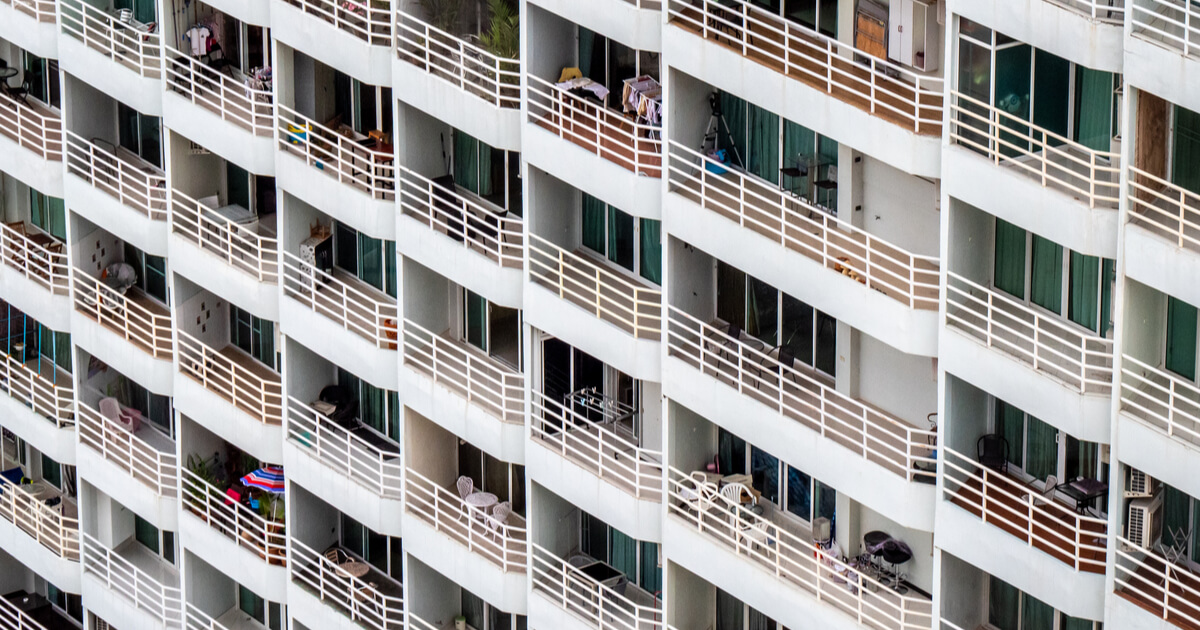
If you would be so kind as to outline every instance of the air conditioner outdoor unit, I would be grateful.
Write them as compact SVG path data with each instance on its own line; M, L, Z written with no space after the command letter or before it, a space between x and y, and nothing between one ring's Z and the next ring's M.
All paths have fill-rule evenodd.
M1164 498L1160 495L1152 498L1144 497L1131 500L1128 507L1128 522L1126 532L1126 538L1135 545L1144 549L1150 549L1161 534L1163 513L1162 507Z
M1148 498L1153 496L1156 492L1158 483L1154 478L1139 470L1131 468L1129 471L1129 487L1124 493L1124 498Z

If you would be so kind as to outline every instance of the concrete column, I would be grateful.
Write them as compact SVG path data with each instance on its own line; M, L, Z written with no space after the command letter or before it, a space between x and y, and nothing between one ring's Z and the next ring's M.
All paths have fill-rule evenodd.
M838 12L837 32L839 41L853 46L855 9L857 4L856 0L838 0L837 8Z
M863 156L845 144L839 144L837 167L838 192L837 215L841 220L847 222L856 227L863 227L863 215L862 206L864 194L863 161Z
M837 325L836 362L836 375L835 384L836 390L848 396L854 397L858 396L858 386L857 361L860 344L859 333L849 325L839 321Z

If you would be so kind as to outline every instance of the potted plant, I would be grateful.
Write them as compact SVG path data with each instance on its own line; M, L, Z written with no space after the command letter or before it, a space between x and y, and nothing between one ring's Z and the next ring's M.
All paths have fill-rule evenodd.
M499 74L498 80L502 85L515 86L519 85L519 65L515 60L519 59L520 51L520 24L519 7L515 6L508 0L489 0L488 6L491 19L488 29L480 35L480 42L483 48L497 59L497 68L485 68L486 75L494 78L498 71L504 71ZM519 99L518 87L501 87L501 91L507 100L516 103Z
M185 468L199 480L212 487L217 487L219 483L217 471L219 467L219 453L214 453L211 457L207 458L200 457L195 454L189 454L185 462ZM198 484L188 486L188 494L191 500L184 502L192 513L207 521L204 506L208 490Z

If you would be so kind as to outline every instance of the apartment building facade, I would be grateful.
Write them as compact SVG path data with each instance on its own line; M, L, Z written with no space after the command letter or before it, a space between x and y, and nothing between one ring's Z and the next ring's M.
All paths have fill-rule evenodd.
M0 429L0 629L375 630L747 630L867 627L878 630L1059 630L1200 627L1200 380L1200 82L1200 7L1177 0L0 0Z

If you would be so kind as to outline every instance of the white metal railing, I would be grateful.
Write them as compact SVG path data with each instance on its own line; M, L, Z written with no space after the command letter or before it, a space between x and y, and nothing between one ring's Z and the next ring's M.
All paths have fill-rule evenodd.
M442 187L430 179L406 167L399 167L400 184L399 203L401 212L433 230L459 242L467 249L481 254L502 267L519 269L523 264L523 221L521 217L499 209L474 196Z
M1193 445L1200 445L1200 388L1191 381L1160 368L1143 362L1125 353L1122 360L1120 394L1121 410L1167 435Z
M286 565L286 535L284 523L266 519L249 507L231 499L223 492L189 470L181 470L181 497L184 510L202 520L212 529L223 534L237 545L246 549L268 563L282 566Z
M12 601L6 598L0 598L0 627L4 630L47 630L44 626L27 613L20 608Z
M413 469L407 468L405 478L405 509L472 552L480 555L499 567L505 572L526 572L528 552L528 539L525 519L515 513L509 516L506 523L493 530L488 525L482 512L469 506L458 494L438 485Z
M947 305L945 313L947 323L987 346L1007 352L1033 368L1059 379L1072 388L1084 394L1109 395L1113 380L1113 342L1047 311L1040 311L1001 292L974 282L950 270L947 274L946 293Z
M985 468L977 462L949 448L944 448L940 451L943 474L943 498L970 512L979 518L1079 571L1104 574L1106 563L1107 520L1077 513L1063 504L1044 499L1040 491L997 471Z
M31 17L41 23L53 23L57 20L56 13L57 0L0 0L0 4L10 5L15 9Z
M338 131L325 126L280 103L276 106L279 147L283 152L301 157L309 166L334 178L339 182L369 194L373 199L393 201L396 193L395 154L376 151Z
M162 70L162 55L161 34L154 23L143 25L121 22L115 14L98 8L83 0L63 0L58 3L61 11L61 25L64 33L78 40L87 47L106 55L145 78L160 79Z
M344 427L295 398L289 395L289 412L286 423L288 438L306 452L342 476L350 479L368 488L380 497L401 499L403 491L403 468L400 461L400 446L396 445L394 451L386 451L356 435Z
M1061 5L1088 18L1104 23L1123 26L1125 13L1125 0L1047 0L1052 3Z
M177 459L173 451L169 452L157 449L139 436L122 428L85 403L78 402L79 418L78 427L80 443L90 448L123 471L128 473L136 480L148 486L163 497L174 498L177 494L179 483Z
M462 342L437 335L407 318L403 324L404 364L421 372L503 422L524 424L524 374L488 356Z
M1200 576L1189 568L1186 561L1177 563L1166 560L1159 552L1144 548L1123 537L1117 537L1114 567L1114 593L1133 601L1149 612L1182 628L1192 628L1200 626Z
M519 109L521 60L497 57L486 50L425 22L399 9L396 13L396 50L397 57L455 85L461 90L480 98L497 107Z
M846 562L786 529L719 494L715 484L700 488L686 473L672 467L667 475L668 513L681 519L690 527L716 541L721 546L773 573L776 580L805 591L824 603L849 615L865 627L881 630L929 630L933 624L933 602L927 597L915 594L900 594L881 582L869 571Z
M798 422L828 439L910 481L919 478L931 481L935 475L936 431L917 428L896 417L836 390L831 380L822 378L806 367L794 367L780 362L777 352L745 338L734 339L726 331L702 322L674 306L669 306L668 354L714 378L787 418Z
M46 506L42 498L35 497L25 486L16 485L4 480L0 480L0 517L14 525L57 556L70 561L80 561L79 522L78 517L66 516L62 511L67 504L65 496L55 507Z
M83 533L83 570L103 582L109 592L122 596L135 606L162 621L168 628L182 628L184 623L182 592L179 587L165 584L114 551L104 546L98 539L87 533Z
M1089 208L1117 208L1120 195L1120 153L1095 150L1036 125L1029 121L956 91L951 91L950 141L984 156L995 164L1013 169L1039 181L1042 186L1062 190L1087 203Z
M225 120L233 123L259 137L272 137L274 128L273 94L270 89L257 89L236 80L231 74L214 69L181 52L168 48L164 60L168 89L180 95Z
M662 173L662 144L660 127L635 122L618 111L584 99L530 73L527 77L527 99L529 121L550 131L556 135L600 157L641 175L658 178Z
M232 267L250 275L260 282L273 284L278 282L278 238L262 235L253 229L232 221L175 188L171 194L172 220L172 231L196 246L217 256Z
M1200 8L1189 0L1133 0L1129 10L1131 14L1131 33L1159 43L1187 56L1195 55L1200 49Z
M65 245L56 239L45 245L30 237L31 232L43 236L40 230L24 223L19 231L11 225L0 223L0 255L7 266L55 295L69 295L69 275L67 254L63 250ZM0 112L4 106L0 104Z
M906 67L857 51L851 43L846 43L762 9L744 0L668 0L669 21L706 38L725 42L745 56L853 105L921 134L940 134L943 108L943 78L922 74Z
M339 569L337 565L299 540L292 539L294 560L290 567L291 579L312 589L321 600L341 610L354 621L373 630L404 630L404 602L402 597L384 594L375 582L369 582L363 578L354 577ZM393 586L399 591L403 589L397 581Z
M652 11L661 11L662 7L662 0L624 0L624 2L634 5L637 8Z
M939 619L941 630L967 630L962 627L943 618Z
M295 254L284 251L283 256L283 287L285 296L296 300L318 313L337 323L347 330L363 337L378 348L392 350L397 349L398 306L396 300L364 283L359 287L305 263Z
M537 544L532 544L532 585L533 591L544 595L561 608L581 618L597 630L663 630L663 609L639 604L573 567L570 563Z
M1129 188L1127 196L1130 210L1130 221L1147 229L1178 247L1200 253L1200 195L1131 165L1129 169Z
M63 158L63 129L61 113L38 106L23 104L6 93L0 91L0 134L45 160L61 162Z
M186 621L185 630L232 630L225 625L219 622L211 616L201 610L190 602L186 602Z
M670 144L668 175L672 189L745 228L764 236L824 266L881 292L913 309L938 310L940 261L937 257L914 254L835 217L818 207L766 181L717 163L701 153L672 140ZM708 169L707 164L725 171L719 175Z
M152 312L132 299L130 293L121 294L109 287L101 280L76 267L74 271L74 302L76 311L88 316L156 358L170 360L172 353L172 325L170 315Z
M263 369L271 371L271 376L263 376L250 369L239 364L230 357L200 341L184 330L178 330L179 371L195 380L208 390L216 394L265 424L272 425L281 425L283 421L283 395L280 375L264 365Z
M379 46L390 46L392 42L390 3L376 0L287 0L287 3L311 15L316 16L338 28L372 45Z
M659 340L661 336L662 293L660 288L647 282L636 281L629 276L592 261L577 253L566 250L532 232L529 236L529 262L528 271L530 280L547 288L559 296L583 308L602 320L615 325L636 338Z
M73 380L69 374L63 373L63 382L55 383L28 366L17 357L0 353L0 391L29 406L37 413L47 418L59 428L74 426L75 420Z
M120 201L124 205L154 220L166 221L169 215L167 205L166 176L162 170L145 164L140 164L127 160L68 130L67 170L70 174L75 175Z
M545 446L584 468L590 473L641 499L660 501L663 466L663 456L661 452L640 447L634 440L621 435L613 422L596 422L572 408L546 397L542 392L533 391L532 398L531 435Z

